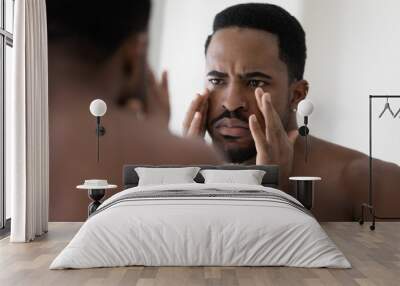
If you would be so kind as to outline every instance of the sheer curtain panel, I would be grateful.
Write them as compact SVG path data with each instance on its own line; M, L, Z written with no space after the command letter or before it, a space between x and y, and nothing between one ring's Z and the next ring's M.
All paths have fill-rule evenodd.
M46 232L48 228L48 206L49 172L48 105L47 34L46 11L45 0L17 0L15 4L15 35L14 54L15 58L14 81L14 93L8 98L10 107L6 113L7 142L6 149L6 166L11 169L7 178L11 191L11 233L10 242L26 242L30 241Z

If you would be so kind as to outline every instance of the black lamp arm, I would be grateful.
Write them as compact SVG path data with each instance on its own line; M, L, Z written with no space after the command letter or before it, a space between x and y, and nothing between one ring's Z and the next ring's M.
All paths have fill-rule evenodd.
M100 116L97 116L96 119L96 128L97 146L97 162L99 162L100 152L100 144L99 140L100 136L104 136L105 134L105 129L102 125L101 127L101 120Z
M101 125L100 120L101 122L101 118L102 117L98 116L96 118L97 125L96 130L96 135L99 136L104 136L106 132L105 128L102 126Z

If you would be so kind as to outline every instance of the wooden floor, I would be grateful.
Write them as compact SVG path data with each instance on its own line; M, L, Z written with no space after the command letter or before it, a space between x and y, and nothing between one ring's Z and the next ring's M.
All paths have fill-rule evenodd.
M70 286L81 285L138 285L142 286L163 285L171 286L188 285L254 285L258 286L265 285L381 285L387 286L394 285L400 285L400 222L384 222L378 223L375 232L370 231L367 225L361 226L354 222L338 222L336 223L322 223L323 227L351 262L354 268L348 270L328 269L313 269L278 267L132 267L77 270L48 270L49 265L54 258L59 253L80 227L82 223L50 223L49 233L43 237L31 243L23 244L10 244L8 237L0 241L0 286L35 285L66 285Z

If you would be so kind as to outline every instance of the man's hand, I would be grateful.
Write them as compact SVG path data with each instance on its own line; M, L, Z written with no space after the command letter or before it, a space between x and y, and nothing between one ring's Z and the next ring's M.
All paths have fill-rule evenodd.
M170 116L169 94L168 87L168 76L165 70L162 74L161 81L158 83L152 71L148 70L147 79L148 96L147 97L147 112L150 117L159 120L168 127Z
M280 182L281 188L285 191L287 191L288 183L288 178L292 171L293 164L294 144L299 134L297 130L286 131L283 126L280 118L278 114L275 110L271 102L271 98L269 93L265 93L261 88L257 88L255 93L257 104L264 118L265 124L265 133L262 129L255 115L254 114L249 117L249 125L255 144L257 152L256 161L256 165L273 164L280 165Z
M206 91L202 94L197 94L195 98L191 103L189 109L186 114L185 119L183 123L183 135L189 137L204 137L206 130L206 124L208 108L208 102L209 92L206 88Z

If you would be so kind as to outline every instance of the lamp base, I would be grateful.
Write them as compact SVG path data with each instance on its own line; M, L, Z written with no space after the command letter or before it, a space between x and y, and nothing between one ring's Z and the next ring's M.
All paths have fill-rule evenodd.
M92 201L90 205L88 207L88 216L89 216L94 212L97 210L97 209L101 204L100 200L104 197L105 193L105 189L89 189L88 192L89 197Z

